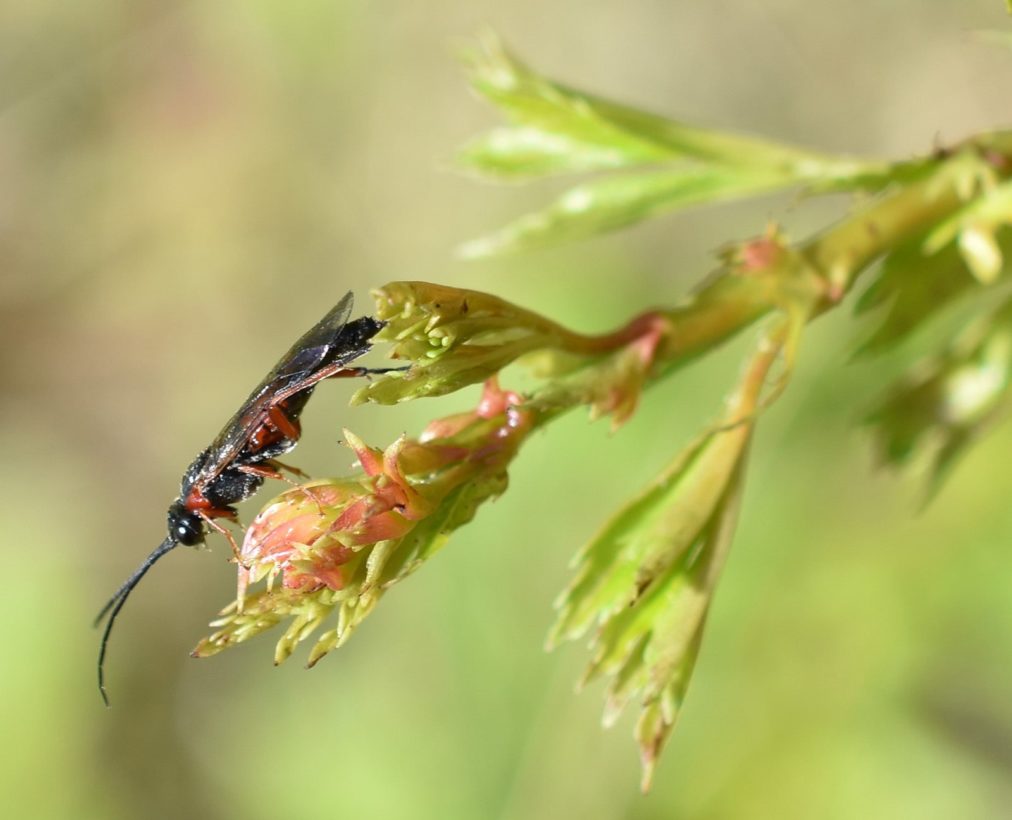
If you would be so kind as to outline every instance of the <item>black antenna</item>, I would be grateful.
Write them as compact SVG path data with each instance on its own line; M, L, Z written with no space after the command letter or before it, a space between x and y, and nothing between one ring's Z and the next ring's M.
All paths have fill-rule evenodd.
M101 640L97 663L98 687L105 705L110 706L104 683L104 663L109 637L118 614L131 592L147 572L160 558L179 545L179 541L169 535L144 561L124 583L103 607L95 619L93 625L96 629L108 614L108 619Z

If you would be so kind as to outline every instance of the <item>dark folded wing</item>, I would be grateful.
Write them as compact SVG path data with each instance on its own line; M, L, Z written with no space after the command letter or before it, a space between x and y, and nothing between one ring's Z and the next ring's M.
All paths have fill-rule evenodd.
M334 359L335 347L348 321L353 305L353 294L349 291L323 318L295 342L248 397L210 445L203 466L193 482L196 487L204 487L232 463L258 427L263 424L271 407L292 395L315 384L333 372L319 372L321 366Z

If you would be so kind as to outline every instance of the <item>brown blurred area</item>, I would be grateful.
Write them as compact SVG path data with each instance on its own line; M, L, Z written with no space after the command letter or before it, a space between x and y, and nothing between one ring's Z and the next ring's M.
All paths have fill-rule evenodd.
M581 650L539 651L570 554L711 415L735 368L734 351L657 389L620 436L573 416L533 442L517 464L510 491L410 582L395 590L347 646L309 674L294 660L275 671L269 637L200 663L186 654L235 589L225 545L171 554L135 592L113 637L108 669L113 708L104 711L94 684L92 615L157 541L181 472L286 346L350 288L368 313L368 288L393 279L427 279L492 291L584 330L607 329L648 304L674 301L710 267L713 248L781 219L799 237L833 217L839 206L766 200L679 216L586 244L478 263L456 260L453 246L544 202L556 184L494 189L449 171L453 148L496 119L468 93L452 53L488 24L531 64L571 84L684 119L839 151L903 158L976 130L1006 124L1012 54L973 41L970 31L1009 26L1000 0L677 2L670 0L371 3L329 0L51 4L8 0L0 6L0 546L8 572L0 607L4 662L0 682L0 794L10 818L372 818L1001 817L1012 801L1012 605L1009 601L1008 431L987 440L964 464L941 499L918 518L909 484L875 473L852 423L875 393L869 372L846 364L853 329L842 315L813 332L792 390L761 433L742 521L683 718L649 798L641 798L628 720L609 734L599 730L600 691L572 696ZM306 414L307 438L291 460L315 476L342 474L352 461L338 442L342 425L378 445L469 403L470 394L388 409L347 408L348 385L323 385ZM271 491L243 508L248 520Z

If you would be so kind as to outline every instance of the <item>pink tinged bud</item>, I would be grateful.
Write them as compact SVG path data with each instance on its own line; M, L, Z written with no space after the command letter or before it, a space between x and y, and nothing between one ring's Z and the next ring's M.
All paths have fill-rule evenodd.
M520 444L531 428L533 421L533 415L514 406L509 406L505 412L505 422L490 431L483 442L470 453L469 461L487 467L492 465L497 457L504 456L506 461L512 458Z
M412 486L405 476L401 464L401 453L408 445L408 439L403 435L384 451L369 447L346 428L344 434L349 444L355 451L365 474L374 479L371 498L362 500L373 502L350 507L345 516L335 524L335 528L354 530L369 519L385 510L397 510L410 520L418 520L431 513L431 506Z
M350 546L359 547L375 543L379 541L402 537L413 528L414 522L407 519L396 507L406 508L401 503L394 503L377 495L363 497L347 508L328 530L335 538L339 537L342 542Z
M369 476L379 475L382 471L383 457L382 452L365 444L360 438L345 427L343 433L348 445L354 450L364 472Z
M487 419L493 418L521 404L521 398L517 393L510 391L504 391L500 388L496 377L492 377L485 382L482 395L475 412L476 417Z
M307 558L294 559L289 562L289 569L285 573L283 584L285 588L305 592L309 592L324 586L334 590L341 590L347 582L344 565L348 563L355 554L355 550L340 544L335 544L327 547L310 549L306 551Z
M502 414L510 407L514 407L521 404L521 397L517 393L510 391L502 391L495 376L485 382L482 394L477 407L474 411L452 415L432 422L426 427L417 440L421 443L428 443L440 439L452 437L464 431L478 419L490 419Z
M415 443L406 443L404 462L410 466L411 472L422 472L456 464L487 467L498 456L512 457L520 443L533 424L533 415L521 407L522 399L516 392L501 390L496 377L486 380L481 398L475 410L469 413L459 414L431 423ZM492 427L481 423L495 420L505 416L503 424Z
M666 318L657 314L645 314L637 324L638 335L625 345L624 349L617 354L613 377L603 385L596 387L591 409L591 418L598 418L604 415L612 415L612 431L616 430L632 416L637 406L646 379L664 342L669 338L671 331L670 323Z
M244 566L268 558L284 559L294 543L304 543L318 530L320 515L325 511L339 509L361 493L361 486L352 482L331 482L302 487L287 492L259 513L247 530L241 551Z
M781 262L786 252L782 237L774 227L770 226L765 235L748 241L738 247L734 257L741 271L747 273L754 273L773 268Z
M335 590L342 589L348 582L346 565L359 550L384 541L400 539L433 510L434 504L423 497L409 482L401 465L401 455L408 442L404 436L384 451L368 446L350 431L344 430L346 440L356 453L365 475L365 479L328 482L290 490L260 513L249 528L241 552L243 564L239 571L239 595L241 600L249 583L281 574L284 588L307 593L325 586Z
M292 571L306 546L315 546L326 533L329 518L363 490L355 482L333 482L291 490L263 510L254 520L248 529L241 550L241 564L238 574L238 595L240 601L244 598L248 585L265 577L270 579L281 573L284 587L301 589L311 586L326 585L338 590L343 582L333 571L338 564L347 561L352 552L337 544L337 550L319 551L324 559L320 571L307 579L306 574Z
M776 244L768 239L761 239L745 244L741 250L741 257L742 267L748 271L760 270L771 266L775 260L777 248Z
M658 348L668 332L667 320L658 317L652 324L650 328L631 345L638 355L644 365L651 366L656 357Z
M507 484L506 469L536 418L536 412L523 408L519 394L501 390L494 380L487 383L478 407L474 411L430 426L426 441L402 437L385 450L370 447L348 430L344 433L362 468L356 477L315 482L289 490L267 506L249 527L242 547L238 600L215 625L219 630L199 645L197 654L206 655L247 639L286 618L295 619L278 645L278 663L330 613L337 611L337 627L320 638L311 655L311 664L344 641L387 586L406 576L434 552L449 532L471 519L480 503L501 493ZM267 578L267 588L247 595L247 586ZM436 520L414 532L419 522L436 513Z

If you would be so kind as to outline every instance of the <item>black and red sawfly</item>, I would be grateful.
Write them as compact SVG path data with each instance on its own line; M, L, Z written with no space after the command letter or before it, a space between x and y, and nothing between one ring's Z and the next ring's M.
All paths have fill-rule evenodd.
M349 365L370 350L370 341L385 324L368 316L349 321L354 299L350 291L288 350L238 409L209 446L198 455L182 476L180 494L167 510L167 537L156 547L110 598L93 622L96 628L106 621L100 644L97 664L98 684L104 703L109 704L104 677L104 665L109 637L117 617L129 595L154 564L177 546L202 544L211 529L225 535L237 556L239 550L231 533L214 519L238 520L235 505L253 495L268 478L282 478L282 470L300 473L276 460L296 446L301 434L300 416L316 385L324 379L387 372L404 368L371 369Z

